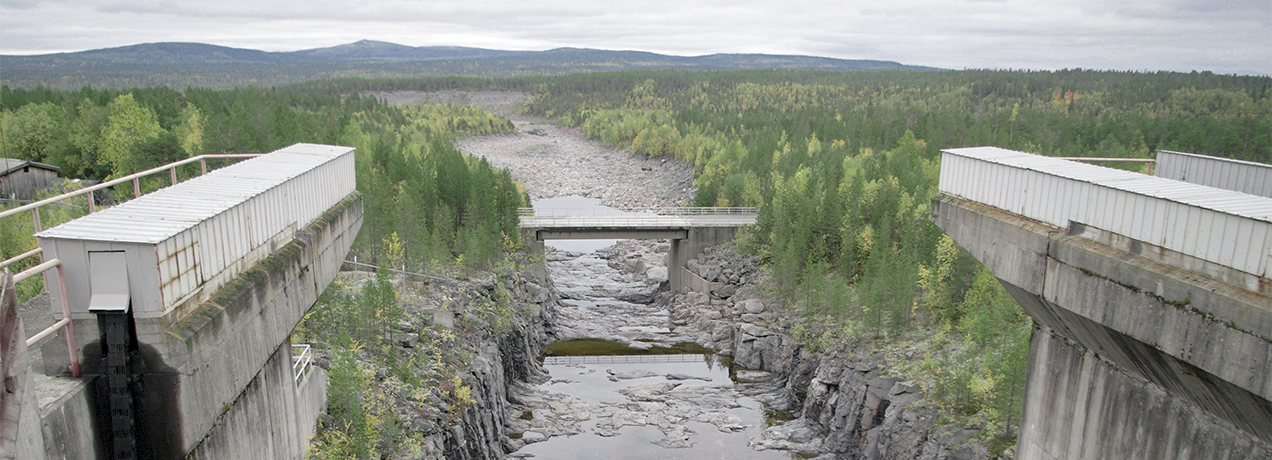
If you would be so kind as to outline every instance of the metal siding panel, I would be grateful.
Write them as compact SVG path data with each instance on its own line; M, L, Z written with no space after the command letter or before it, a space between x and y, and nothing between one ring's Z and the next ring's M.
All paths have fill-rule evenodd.
M1091 223L1090 216L1094 209L1098 209L1094 204L1091 191L1087 185L1076 182L1071 182L1074 188L1077 198L1073 214L1071 220L1075 220L1084 223Z
M1120 227L1125 206L1125 195L1119 191L1114 189L1104 188L1104 192L1108 209L1104 224L1100 227L1116 233L1125 234L1125 231Z
M1050 220L1053 213L1053 209L1049 209L1045 204L1047 195L1053 193L1052 186L1055 184L1049 181L1046 183L1035 183L1026 185L1026 189L1022 196L1022 200L1028 208L1042 211L1045 220Z
M1045 215L1047 220L1058 226L1066 227L1072 215L1069 205L1068 188L1072 182L1058 178L1053 178L1047 182L1047 189L1041 200L1035 205L1041 210L1040 215Z
M1141 207L1137 211L1137 224L1138 226L1136 239L1143 241L1150 241L1154 233L1155 223L1155 208L1160 200L1142 197Z
M1192 221L1193 233L1196 242L1190 254L1200 258L1205 258L1206 253L1210 247L1211 239L1215 237L1214 230L1216 215L1203 209L1198 209L1198 219Z
M1007 175L1006 180L999 182L999 186L996 195L999 202L1002 203L1002 208L1014 213L1028 216L1028 213L1018 204L1016 199L1019 194L1009 194L1008 190L1019 190L1019 184L1024 181L1020 177L1024 172L1017 169L1011 169Z
M969 169L966 163L960 156L948 155L948 161L952 162L951 173L953 176L951 182L951 186L955 196L965 196L966 194L964 187L966 175L970 174Z
M1252 242L1253 231L1255 224L1253 220L1243 219L1237 223L1237 227L1234 239L1227 245L1220 257L1220 263L1230 267L1241 266L1250 266L1248 258L1244 255L1250 254L1254 248Z
M1272 225L1262 225L1266 233L1260 259L1256 263L1256 273L1261 273L1264 278L1272 278Z
M1201 210L1195 206L1179 205L1174 206L1185 217L1176 221L1174 226L1175 232L1174 238L1165 241L1162 247L1174 250L1186 254L1196 254L1197 244L1197 232L1194 228L1201 217Z
M1151 242L1158 246L1165 247L1167 240L1173 237L1178 224L1181 220L1178 213L1179 209L1174 204L1162 201L1164 217L1161 221L1162 227L1161 236Z
M1238 217L1211 212L1213 225L1211 229L1211 235L1202 258L1209 261L1219 262L1226 241L1231 241L1232 236L1230 229L1232 221Z
M1169 224L1167 217L1167 203L1163 200L1155 200L1152 207L1151 222L1151 231L1145 241L1155 244L1162 239L1166 228Z
M1226 163L1221 164L1216 164L1216 168L1218 172L1214 179L1216 186L1220 188L1224 188L1229 190L1242 191L1242 185L1245 179L1244 168L1239 168L1236 164Z

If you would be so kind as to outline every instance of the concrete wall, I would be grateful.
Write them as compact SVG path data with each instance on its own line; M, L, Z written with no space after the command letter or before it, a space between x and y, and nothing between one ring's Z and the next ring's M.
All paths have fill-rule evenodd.
M676 291L693 287L695 275L686 270L686 263L701 254L706 248L726 243L733 239L740 227L732 226L703 226L684 229L651 231L646 229L608 230L596 231L581 229L574 229L563 231L548 231L532 228L523 228L523 237L527 239L532 249L541 253L544 249L544 239L581 239L604 238L635 239L670 239L671 247L666 259L670 289Z
M993 272L1035 323L1022 427L1017 446L1018 458L1261 458L1272 453L1272 301L1258 292L1228 284L1096 242L1079 224L1065 230L974 202L943 195L934 206L936 223ZM1142 241L1127 248L1145 247Z
M1143 378L1104 359L1097 353L1064 337L1047 327L1039 327L1034 333L1027 379L1026 399L1017 451L1017 459L1132 459L1155 460L1180 459L1246 459L1269 458L1267 443L1202 409L1186 398L1180 398Z
M230 284L188 317L174 322L163 319L137 322L137 337L149 367L142 377L148 396L142 400L138 423L139 448L148 449L156 458L182 458L207 437L227 406L251 409L253 405L236 403L288 339L289 335L337 273L361 225L362 204L360 197L344 203L307 228L291 243ZM271 385L291 384L277 379L267 379L262 382Z
M217 420L211 431L190 454L189 459L246 459L250 458L289 459L301 459L315 430L318 413L325 407L327 374L323 369L312 365L309 373L298 383L293 382L290 345L284 344L245 389L242 396Z
M300 232L294 240L220 290L183 318L136 319L136 331L141 362L134 365L144 396L138 399L136 419L139 458L179 459L198 448L206 458L297 458L295 449L276 446L282 434L264 429L289 416L305 417L311 434L317 411L300 409L313 403L266 401L295 384L277 375L284 370L291 375L290 358L280 359L278 353L289 356L288 336L338 272L362 224L362 198L355 194ZM75 325L85 375L102 373L101 344L94 320L76 320ZM219 455L225 449L247 440L227 441L224 433L242 433L249 422L255 425L252 452L271 452L285 457ZM59 337L43 344L46 368L57 371L65 368L66 356L64 340ZM309 436L292 428L284 428L293 434ZM315 398L311 392L293 398ZM325 401L325 382L320 396Z
M79 379L57 378L52 381L40 382L43 391L47 391L53 386L55 397L40 401L38 424L31 425L33 431L38 432L42 440L42 452L28 456L21 456L17 458L73 460L109 457L103 439L97 429L99 423L110 423L103 418L108 416L107 411L98 411L95 405L95 394L99 387L105 385L105 379L95 378ZM32 376L37 380L45 377Z
M674 291L678 291L690 285L693 275L686 268L687 262L701 254L706 248L726 243L732 240L738 231L738 227L696 227L688 229L688 237L684 239L672 240L666 263L670 287Z

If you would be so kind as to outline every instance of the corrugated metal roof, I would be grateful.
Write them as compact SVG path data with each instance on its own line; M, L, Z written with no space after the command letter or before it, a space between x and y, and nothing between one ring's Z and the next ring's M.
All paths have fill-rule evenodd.
M1272 223L1272 199L1233 191L1094 165L993 147L976 147L942 150L950 154L996 163L1139 194Z
M271 153L210 172L204 175L38 233L37 237L153 244L161 242L268 190L353 150L352 148L309 144L297 144Z

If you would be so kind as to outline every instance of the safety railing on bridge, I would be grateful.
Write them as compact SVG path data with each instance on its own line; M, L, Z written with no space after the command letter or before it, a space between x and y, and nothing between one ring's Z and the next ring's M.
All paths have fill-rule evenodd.
M738 215L758 214L759 207L626 207L618 208L598 207L596 208L566 208L552 209L518 208L518 216L551 217L609 216L614 216L617 211L626 214L638 214L668 216Z
M34 233L42 232L40 209L45 206L59 204L66 200L84 195L88 196L88 213L96 212L95 191L132 181L134 198L141 196L140 179L156 174L168 172L172 184L179 183L176 167L196 162L200 164L201 170L200 174L207 174L207 159L236 159L257 157L263 154L209 154L194 157L112 180L20 206L0 212L0 224L5 224L4 219L19 215L25 212L31 212ZM80 373L78 357L67 294L63 266L59 259L43 260L43 250L37 241L37 248L0 262L0 268L9 273L8 267L29 258L39 256L40 263L13 275L14 284L21 282L55 268L62 309L62 318L49 327L37 333L26 340L28 347L34 346L55 333L59 329L63 329L66 335L72 375L78 377Z

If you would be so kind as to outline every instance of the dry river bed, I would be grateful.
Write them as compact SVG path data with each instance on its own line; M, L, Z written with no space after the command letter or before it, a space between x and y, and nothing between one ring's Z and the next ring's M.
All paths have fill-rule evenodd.
M608 207L626 207L682 206L693 198L692 166L667 158L653 158L627 151L617 151L590 140L579 130L551 125L541 120L527 119L513 119L518 129L513 133L472 137L457 142L457 147L466 153L485 157L495 168L508 168L514 178L523 182L532 200L573 195L600 199Z
M519 434L512 457L545 459L570 458L669 459L685 458L786 459L787 453L767 449L757 441L765 427L762 404L741 384L735 384L725 363L703 354L624 357L581 356L550 358L544 363L553 379L543 385L521 388L509 397L520 404L508 432ZM610 149L587 139L580 131L522 118L515 133L468 138L456 144L463 152L484 157L496 168L509 168L514 178L522 181L537 207L556 202L580 202L567 196L591 197L613 207L681 206L693 198L691 167L675 161ZM669 244L662 242L622 241L612 247L593 252L562 251L549 246L547 266L561 300L552 334L560 340L599 339L636 350L671 347L693 340L701 331L676 330L666 307L653 302L657 290L668 274L663 262Z

